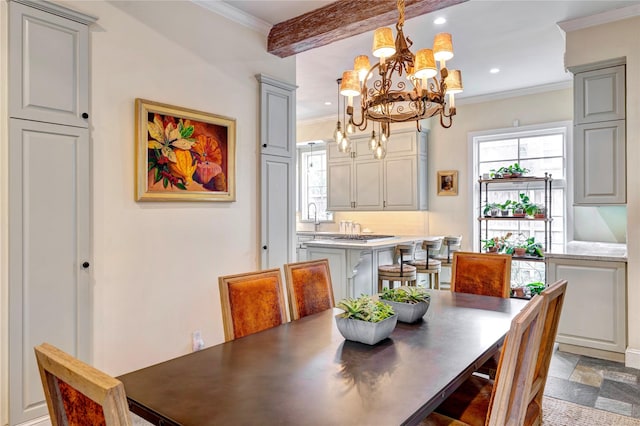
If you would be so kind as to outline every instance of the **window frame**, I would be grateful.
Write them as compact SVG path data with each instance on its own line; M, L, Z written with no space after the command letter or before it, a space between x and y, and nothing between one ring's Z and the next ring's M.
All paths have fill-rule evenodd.
M474 251L481 251L478 240L480 225L477 219L481 213L479 205L479 187L478 180L480 176L479 169L479 148L480 142L537 136L560 133L564 134L564 156L563 161L564 179L553 177L552 189L564 188L564 207L563 218L564 240L560 242L554 240L554 244L558 243L565 244L573 239L573 229L570 225L573 221L573 208L573 190L571 177L573 170L572 135L573 125L572 121L559 121L532 125L488 130L468 133L469 159L469 170L473 171L470 177L469 187L473 189L470 195L473 214L471 218L472 239ZM492 189L505 189L497 182Z
M309 143L313 143L313 154L324 152L325 154L325 172L327 171L328 161L327 142L323 140L316 140L318 141L299 142L296 147L296 178L296 201L298 217L298 222L303 223L314 223L314 218L308 218L308 203L304 203L307 198L303 193L303 184L304 178L303 173L307 170L303 165L303 155L312 151ZM334 212L328 210L324 210L327 212L327 219L319 219L318 223L335 223L335 219Z

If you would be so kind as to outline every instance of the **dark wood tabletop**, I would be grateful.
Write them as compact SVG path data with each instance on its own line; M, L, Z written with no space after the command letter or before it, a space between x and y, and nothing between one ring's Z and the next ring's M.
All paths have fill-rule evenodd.
M524 307L527 301L431 290L431 304L424 318L413 324L399 323L390 337L374 347L344 340L335 325L334 315L342 311L337 309L327 311L120 376L132 411L156 424L205 425L385 425L416 424L427 415L467 377L497 350L510 326L511 319Z

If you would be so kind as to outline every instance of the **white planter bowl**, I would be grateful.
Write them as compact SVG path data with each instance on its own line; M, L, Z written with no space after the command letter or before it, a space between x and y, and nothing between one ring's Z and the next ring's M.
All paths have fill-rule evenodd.
M415 304L407 303L396 302L382 299L379 299L384 303L391 306L396 314L398 315L398 321L406 323L412 323L423 317L426 313L429 307L429 301L420 302Z
M397 314L390 317L382 321L376 323L341 317L342 313L335 316L336 324L338 329L345 339L371 345L373 345L389 337L395 328L398 318Z

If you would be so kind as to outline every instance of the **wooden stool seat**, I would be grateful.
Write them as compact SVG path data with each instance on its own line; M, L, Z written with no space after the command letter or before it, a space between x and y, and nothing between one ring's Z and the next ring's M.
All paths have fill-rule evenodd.
M441 271L441 261L433 259L425 259L421 260L416 260L410 263L417 268L416 272L420 274L429 274L429 288L439 289L439 275Z
M400 285L416 285L417 275L417 268L413 266L405 264L402 265L396 264L390 265L381 265L378 269L378 292L381 292L383 288L383 281L389 281L389 288L393 288L394 282L396 281L400 282Z

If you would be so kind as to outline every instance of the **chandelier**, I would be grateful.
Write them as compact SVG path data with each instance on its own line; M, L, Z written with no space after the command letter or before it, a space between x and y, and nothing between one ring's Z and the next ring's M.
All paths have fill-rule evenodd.
M364 132L371 120L373 128L369 147L374 153L374 158L384 158L386 151L384 147L390 135L390 124L415 121L418 130L420 130L420 120L438 115L440 123L444 128L449 128L456 113L454 94L462 92L461 72L457 70L448 70L445 63L453 57L452 39L449 33L440 33L435 36L433 49L421 49L414 55L409 49L413 43L403 32L404 20L404 0L396 0L399 16L396 26L397 34L394 42L392 28L384 27L374 30L373 55L380 60L371 67L368 55L356 56L353 70L345 71L339 81L339 93L347 98L345 125L344 131L338 115L338 122L333 135L340 152L349 152L351 148L348 134L354 134L356 127ZM352 98L360 96L360 111L357 118ZM449 102L445 99L448 94Z

